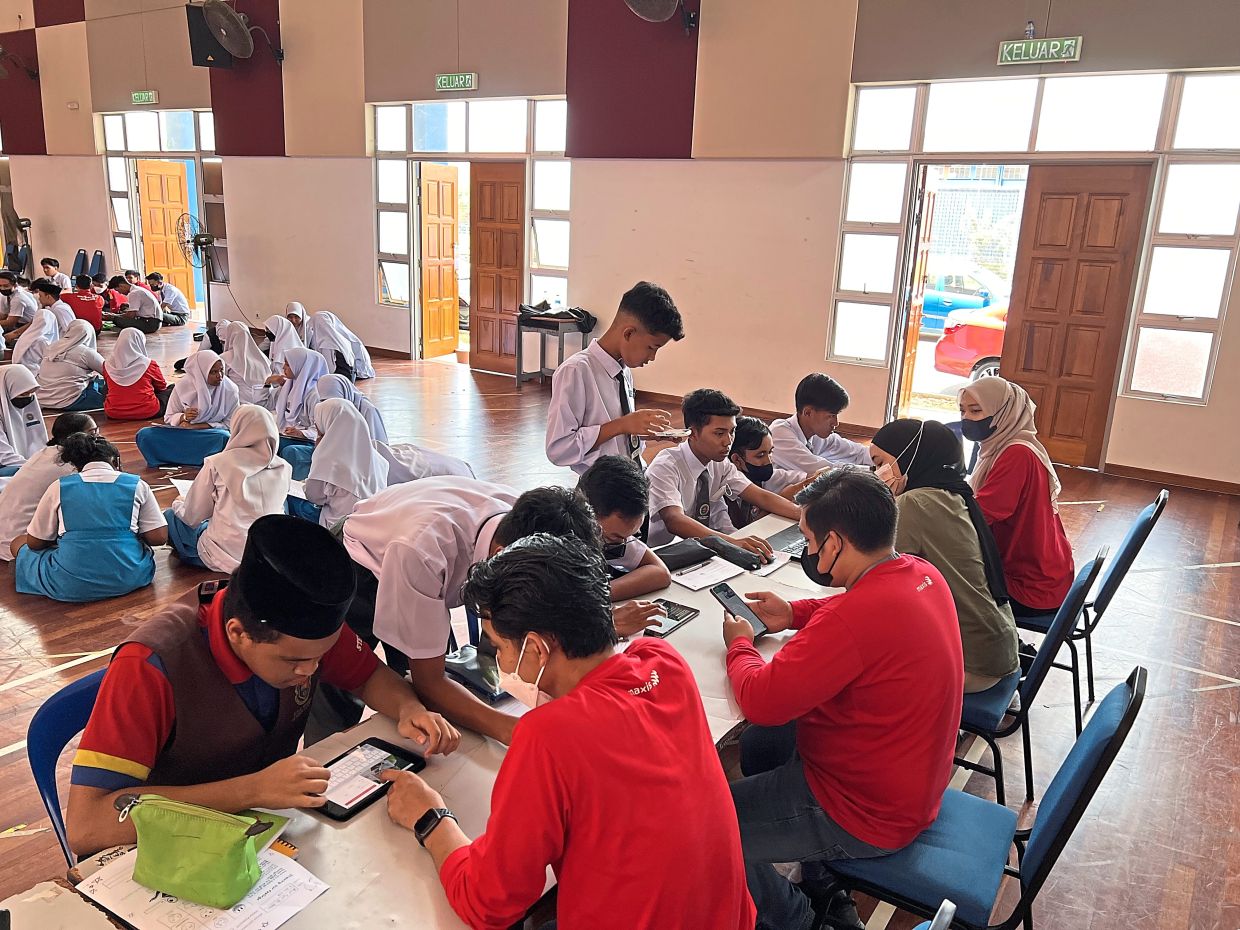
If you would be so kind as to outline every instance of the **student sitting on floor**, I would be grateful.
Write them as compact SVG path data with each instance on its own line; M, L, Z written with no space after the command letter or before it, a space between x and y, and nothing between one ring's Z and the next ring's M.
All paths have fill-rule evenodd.
M47 442L47 433L37 395L38 386L29 370L19 365L11 365L0 369L0 476L13 475L21 465L44 448Z
M305 325L303 333L307 347L319 352L323 357L329 371L345 377L351 381L356 380L354 350L347 331L335 315L324 311L320 311L312 315Z
M271 372L271 361L263 355L246 324L234 321L220 321L214 329L225 351L220 353L225 365L225 376L237 386L239 403L257 404L270 409L277 394L266 382Z
M718 536L769 560L771 553L770 545L761 537L737 536L729 517L725 496L737 497L766 511L794 520L799 518L799 510L793 502L753 484L728 459L734 440L737 416L742 410L725 395L714 389L699 389L685 395L682 404L683 421L692 434L685 443L660 451L648 468L650 484L650 543L656 546L670 541L675 537L692 538Z
M58 332L63 333L76 318L71 307L61 299L61 289L49 281L45 280L38 280L33 283L31 288L41 308L50 312L56 320Z
M353 512L359 502L370 498L387 487L388 466L386 462L378 453L365 422L355 407L344 399L330 399L319 403L314 410L315 423L319 434L305 484L306 499L289 498L290 512L330 528Z
M355 590L352 566L342 546L323 528L282 514L260 518L251 526L241 563L229 582L208 582L137 628L113 655L74 759L66 820L70 843L79 856L136 839L131 820L119 821L113 804L121 793L151 793L232 813L254 807L273 809L322 807L329 774L319 762L297 753L311 701L322 682L348 689L371 707L395 721L400 735L419 744L424 754L453 752L460 734L437 714L427 711L412 688L378 660L342 622Z
M30 292L18 285L18 275L4 268L0 273L0 326L9 339L10 343L20 336L21 329L29 324L39 307L36 299Z
M737 426L729 460L742 474L758 487L778 494L788 500L794 500L797 493L809 484L816 475L808 476L797 470L775 468L772 459L773 442L768 426L756 417L742 416L737 418ZM735 528L743 528L765 515L765 511L736 497L728 497L727 502L729 516Z
M201 466L205 458L223 450L229 438L228 424L239 405L238 391L235 384L225 378L223 360L210 349L201 349L188 358L184 377L175 384L169 397L164 415L165 426L153 426L140 429L135 436L137 447L150 467L172 464Z
M822 373L812 373L798 383L795 394L796 413L791 417L775 420L769 425L773 442L773 463L777 468L795 470L812 475L836 464L870 465L869 453L865 445L846 439L836 433L840 413L849 405L849 394L837 381Z
M758 912L758 930L806 930L817 925L813 911L828 912L831 927L863 929L849 896L827 897L821 860L882 856L905 847L934 821L951 773L963 696L961 637L950 589L935 566L919 558L894 552L898 509L889 489L869 470L847 466L818 477L797 499L804 507L800 526L809 543L800 565L811 582L846 590L837 596L787 602L767 591L749 595L750 606L771 632L797 630L768 663L753 645L754 631L747 621L724 615L727 673L740 711L752 725L741 738L741 770L746 777L732 784L750 887ZM792 885L771 864L802 861L802 885Z
M23 366L36 376L39 374L42 362L50 345L59 339L59 328L55 317L47 310L42 308L36 311L31 322L21 329L21 334L13 346L11 361L14 366Z
M162 415L172 389L167 383L161 368L147 353L145 333L136 327L121 331L117 338L109 358L105 361L103 372L107 387L104 409L109 419L124 420L151 419Z
M149 288L159 302L161 310L161 322L163 326L180 326L185 324L190 315L190 308L183 292L172 284L165 282L161 273L151 272L145 277Z
M308 318L308 315L303 304L297 301L289 301L285 307L284 316L288 319L303 342L308 344L305 325Z
M41 405L46 408L74 411L102 409L106 392L106 382L103 376L104 360L97 350L95 331L87 321L79 319L74 321L55 343L51 343L40 366L38 395Z
M317 432L313 424L313 408L318 399L315 390L318 380L328 372L321 355L303 347L294 347L284 353L282 383L276 399L274 412L281 435L279 452L293 467L293 479L303 480L308 474Z
M75 290L70 293L62 293L61 298L70 308L76 318L87 322L96 334L102 330L102 315L105 305L105 299L95 292L93 280L89 275L78 275L75 280Z
M949 428L933 420L898 419L879 429L869 446L879 476L895 493L899 516L896 541L896 551L924 558L941 571L952 593L960 626L964 660L964 693L984 691L1019 669L1017 629L1009 604L1002 563L993 535L965 477L961 442Z
M355 407L366 422L373 440L386 443L390 441L383 417L378 408L345 377L338 374L326 374L321 377L316 384L314 404L333 398L339 398L347 401Z
M220 572L233 572L240 562L250 526L262 516L283 513L291 479L291 467L277 455L278 439L274 420L269 411L255 405L240 405L231 419L229 438L223 451L207 457L184 497L178 498L164 514L168 522L170 540L179 558L186 563Z
M149 486L137 476L120 472L120 455L115 446L101 437L78 433L66 438L61 457L78 471L51 484L40 500L25 536L15 538L10 547L16 558L16 588L19 593L42 595L59 601L86 602L119 596L149 585L156 569L151 548L168 543L166 522Z
M148 335L158 332L162 324L162 310L157 299L149 289L132 283L127 277L117 275L110 279L109 287L124 297L128 304L118 313L104 315L104 320L113 323L116 329L135 328Z
M735 814L691 668L667 642L643 637L616 654L604 565L596 549L577 540L535 534L519 541L471 570L464 597L484 618L485 636L496 646L502 687L531 709L519 721L493 786L487 831L472 842L445 808L444 799L416 775L390 772L381 776L393 784L386 803L390 819L413 832L432 858L453 909L472 928L516 925L543 893L548 865L558 876L557 921L564 928L700 927L715 930L753 930L756 912L746 888ZM615 799L635 792L636 802L617 809Z
M277 386L283 383L283 366L289 351L293 349L305 349L304 342L291 322L284 316L276 314L269 317L264 321L264 329L268 344L267 353L273 374L269 380L270 385Z
M41 449L30 456L12 476L0 494L0 561L12 561L15 557L10 547L14 539L25 533L38 504L47 488L62 477L73 473L73 466L64 462L61 456L65 440L77 431L98 436L98 426L88 414L76 413L61 413L53 423L51 437Z
M43 277L63 290L69 289L72 283L67 274L61 271L59 261L53 257L43 257L40 262Z
M1059 480L1047 452L1038 439L1035 418L1036 406L1023 388L1000 377L984 377L963 388L959 398L963 437L980 444L980 456L969 480L1001 555L1012 612L1018 617L1054 613L1062 603L1075 576L1074 558L1058 512Z

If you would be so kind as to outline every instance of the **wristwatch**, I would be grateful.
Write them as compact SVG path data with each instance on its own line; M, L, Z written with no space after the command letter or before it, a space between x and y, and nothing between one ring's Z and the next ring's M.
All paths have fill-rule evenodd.
M426 840L443 819L450 818L456 821L456 816L452 811L446 808L431 808L418 819L414 826L413 831L420 845L425 848Z

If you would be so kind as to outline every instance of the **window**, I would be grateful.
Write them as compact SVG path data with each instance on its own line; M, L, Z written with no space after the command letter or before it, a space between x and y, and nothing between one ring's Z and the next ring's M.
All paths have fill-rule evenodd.
M910 147L914 111L917 91L915 87L876 87L860 89L857 94L853 146L854 150L887 151L907 151Z
M1038 87L1037 79L946 83L930 85L923 146L925 152L984 152L1014 150L1024 150L1028 145Z
M408 146L408 108L404 106L375 107L375 139L376 149L380 151L398 152L407 150Z
M113 192L123 192L128 193L129 188L126 167L126 160L122 157L111 157L106 158L109 190Z
M534 218L532 224L534 233L531 248L531 263L539 267L561 268L567 269L569 261L569 225L567 221Z
M1149 151L1155 149L1157 132L1162 112L1167 78L1165 74L1049 78L1045 80L1036 147L1040 151Z
M535 152L563 152L566 148L567 102L563 100L540 100L535 102Z
M470 101L468 112L469 119L468 151L476 153L495 153L522 152L527 151L527 121L528 103L524 100L499 100L495 101Z
M202 151L214 152L216 146L215 137L215 131L213 113L209 111L198 111L199 143Z
M409 166L407 161L403 159L381 159L377 163L378 202L386 204L402 204L407 205L409 200L409 189L408 184Z
M202 197L204 212L204 225L215 238L211 256L211 283L227 284L230 280L229 273L228 242L224 199L223 166L220 158L203 158L201 162L202 170ZM204 125L200 118L200 127Z
M881 362L886 361L890 315L890 308L885 305L841 301L836 303L833 324L831 354L836 358Z
M129 112L124 115L126 142L125 148L131 151L156 152L161 151L158 114L154 112Z
M845 218L850 222L900 223L902 215L907 173L907 166L904 162L888 163L874 163L860 162L853 165L849 171L848 194Z
M414 135L412 150L423 152L466 152L466 102L462 101L413 104L413 119Z
M193 111L163 111L158 114L160 134L160 150L167 152L191 152L197 149L195 134L195 120Z
M533 206L535 210L560 211L568 211L570 203L571 167L567 160L539 160L534 162L534 175Z
M840 266L839 286L841 290L863 293L892 293L894 285L897 253L899 238L893 235L874 235L845 233Z
M1184 77L1182 93L1173 146L1178 149L1240 149L1240 121L1233 118L1220 118L1221 114L1240 114L1240 73L1189 75Z
M1181 233L1230 236L1235 233L1238 213L1240 215L1240 164L1213 164L1181 163L1168 166L1158 229L1159 233Z

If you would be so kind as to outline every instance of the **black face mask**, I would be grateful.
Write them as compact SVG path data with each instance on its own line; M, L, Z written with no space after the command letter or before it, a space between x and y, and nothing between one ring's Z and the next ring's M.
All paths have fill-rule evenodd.
M274 334L269 331L264 331L267 340L274 342L276 338Z
M762 485L773 477L774 467L773 463L769 463L761 466L746 462L745 476L751 481L757 484Z
M23 409L31 404L35 399L35 395L28 395L24 396L12 398L10 402L16 409Z
M603 556L606 561L615 561L623 558L628 548L629 540L627 539L617 543L608 543L604 545L602 552Z
M818 568L819 557L822 550L822 546L815 552L805 551L801 558L800 563L803 571L807 578L816 584L829 588L834 586L832 572L837 561L842 551L842 547L837 553L831 564L826 572L820 572Z
M962 419L961 424L962 435L967 439L973 442L983 442L994 433L993 415L980 420Z

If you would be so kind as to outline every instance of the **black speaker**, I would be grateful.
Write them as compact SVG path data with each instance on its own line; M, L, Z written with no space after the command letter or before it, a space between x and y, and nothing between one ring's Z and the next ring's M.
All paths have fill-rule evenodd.
M206 23L202 6L189 4L185 7L187 19L192 61L193 66L216 68L233 68L233 56L220 45Z

